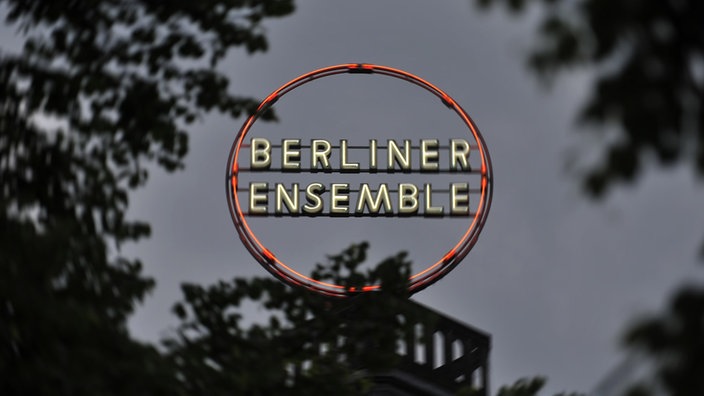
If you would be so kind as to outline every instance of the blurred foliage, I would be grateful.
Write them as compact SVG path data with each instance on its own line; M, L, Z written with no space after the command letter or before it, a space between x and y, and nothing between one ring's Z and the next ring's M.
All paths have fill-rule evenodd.
M313 394L360 395L370 388L370 375L388 370L398 364L397 341L409 332L410 324L423 313L407 302L407 283L410 265L401 255L387 259L373 270L363 273L357 270L366 257L367 243L350 246L338 255L331 256L327 265L318 265L313 275L317 279L332 282L370 282L378 280L382 286L380 292L362 294L349 299L325 297L301 288L292 288L271 277L247 279L240 278L206 287L189 284L183 285L184 301L175 305L174 311L182 322L176 334L165 341L168 356L174 361L180 386L187 395L229 395L236 394L259 395L309 395ZM243 318L243 305L251 308L253 302L261 310L261 318Z
M641 384L638 384L633 386L627 390L624 396L650 396L653 394L650 389L650 388Z
M585 191L596 197L603 196L614 183L632 181L639 177L645 163L654 161L663 166L679 163L690 164L699 178L704 178L704 2L700 0L671 0L649 1L626 0L474 0L481 8L501 4L514 13L527 13L529 9L538 9L540 19L535 48L528 57L528 66L541 77L550 81L561 72L583 66L593 74L595 79L590 97L582 109L580 121L597 127L585 130L599 135L607 146L602 162L584 174ZM667 394L679 396L696 396L704 394L704 286L684 286L677 291L668 310L662 314L636 324L627 332L626 341L630 348L646 352L656 363L658 384ZM646 384L633 386L629 392L632 396L653 394ZM619 132L616 139L608 137L604 131L615 125ZM700 252L704 258L704 243Z
M640 321L629 329L624 338L625 343L629 346L645 351L656 360L658 384L669 394L675 396L704 395L704 288L695 286L682 287L675 293L666 312ZM645 387L639 386L630 391L632 395L650 394Z
M497 396L536 396L543 387L546 381L541 376L529 379L520 379L511 385L503 386L497 391Z
M613 183L635 180L647 160L654 159L663 165L685 162L690 163L698 176L704 178L704 2L697 0L672 0L650 1L620 0L475 0L482 8L502 3L515 14L535 7L541 11L535 47L528 57L528 66L542 77L551 81L559 72L585 66L596 76L591 95L582 109L580 120L600 126L616 125L619 130L618 138L610 140L601 164L587 172L584 178L586 191L595 196L602 196ZM588 128L589 133L605 135L604 128Z
M121 256L120 245L149 236L149 224L127 220L128 191L146 183L147 169L155 164L169 171L181 168L188 146L185 128L212 109L235 117L252 110L258 101L230 94L227 77L214 69L230 49L240 47L251 53L268 49L262 19L287 15L293 11L293 0L211 1L53 1L3 0L0 5L8 29L14 29L22 47L18 52L0 49L0 395L50 395L174 394L168 368L155 348L131 340L124 325L128 316L154 284L141 274L141 261Z
M177 331L165 340L166 356L172 362L180 391L188 395L363 395L374 388L373 377L397 367L401 359L396 350L399 341L414 333L415 323L433 323L432 313L408 302L407 286L410 273L410 264L403 253L388 258L366 272L361 272L358 267L365 261L368 243L353 244L338 255L329 256L326 265L317 265L312 275L315 279L356 287L371 284L381 284L381 291L354 295L349 298L325 297L302 288L292 288L271 277L250 279L238 278L206 287L190 284L183 285L184 300L174 305L174 312L182 322ZM545 383L543 378L523 379L499 389L496 396L536 396ZM466 386L458 391L459 396L474 396L482 394L479 390ZM251 313L253 305L259 308L260 316L253 319ZM243 316L245 307L250 311L247 318ZM574 393L561 396L580 396Z
M511 385L506 385L499 388L496 395L499 396L537 396L546 383L546 379L543 377L535 377L531 378L523 378L518 380ZM571 392L573 393L562 392L554 396L586 396L585 394Z

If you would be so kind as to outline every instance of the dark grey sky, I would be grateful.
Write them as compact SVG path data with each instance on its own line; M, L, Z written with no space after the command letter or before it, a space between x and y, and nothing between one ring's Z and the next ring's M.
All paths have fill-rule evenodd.
M368 62L401 68L425 78L450 94L473 117L485 137L494 162L495 187L494 202L487 224L474 249L450 275L414 297L418 301L493 334L491 361L493 388L522 376L543 375L550 377L546 393L563 390L589 391L620 358L616 337L627 321L660 307L670 289L689 277L699 276L694 253L704 231L704 214L699 210L703 192L686 170L652 171L635 187L620 188L598 205L581 196L576 179L565 172L566 158L574 151L587 160L597 152L596 140L578 134L572 121L577 107L588 91L589 74L579 73L559 79L552 92L546 93L523 67L524 54L531 44L532 25L496 13L480 14L467 2L430 2L417 0L343 1L300 1L296 12L290 17L267 23L270 51L250 58L242 52L233 53L224 69L230 73L233 92L263 97L293 77L323 66L352 62ZM228 150L242 121L212 115L193 129L186 171L168 176L155 171L147 187L133 195L131 215L152 222L153 238L127 249L146 263L146 272L157 278L157 290L131 320L131 329L137 337L154 340L174 322L168 309L180 296L180 282L208 283L237 276L268 276L240 244L229 216L225 199L224 176ZM282 122L273 128L295 138L298 129L312 128L319 123L333 129L331 139L341 138L342 130L388 133L415 139L434 135L413 110L404 115L401 108L418 106L415 96L395 95L396 101L365 123L331 107L303 118L306 101L282 103ZM394 238L383 225L363 223L342 226L318 236L316 249L296 249L286 234L300 225L286 223L283 230L266 237L296 263L314 263L354 242L370 239L375 259L408 247L414 257L424 258L428 237L442 235L444 223L432 225L439 230ZM362 88L376 89L380 96L383 86L348 85L343 89L351 101ZM369 111L384 105L373 101L359 104Z

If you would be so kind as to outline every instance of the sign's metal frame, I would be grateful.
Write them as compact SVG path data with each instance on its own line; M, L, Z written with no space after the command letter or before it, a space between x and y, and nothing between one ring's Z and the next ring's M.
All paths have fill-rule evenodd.
M231 148L227 166L227 196L230 213L240 238L247 249L260 264L276 277L289 285L300 286L327 296L345 297L357 293L378 290L381 285L370 285L357 289L320 281L300 273L283 262L261 243L253 232L247 222L238 197L239 157L240 150L244 145L244 139L256 120L285 94L302 85L317 79L344 73L359 74L376 74L393 77L416 85L428 91L439 98L445 106L454 111L462 120L477 143L481 161L480 175L481 173L480 201L468 227L457 244L440 259L421 271L412 275L409 280L409 292L413 293L422 290L449 273L467 254L475 244L484 225L491 205L493 190L493 178L491 161L486 144L477 127L468 114L447 94L424 79L399 69L379 65L354 63L325 67L302 75L288 82L273 92L262 101L254 113L250 115L239 131Z

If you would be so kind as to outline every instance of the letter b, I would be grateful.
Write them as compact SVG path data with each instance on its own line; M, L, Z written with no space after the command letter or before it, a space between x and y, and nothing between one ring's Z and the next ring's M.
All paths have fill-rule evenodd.
M399 206L398 210L400 214L408 214L417 213L419 208L418 197L419 192L417 187L413 184L400 183L399 186Z
M267 139L263 138L252 138L250 148L251 149L250 158L250 165L252 169L268 169L271 165L271 144Z

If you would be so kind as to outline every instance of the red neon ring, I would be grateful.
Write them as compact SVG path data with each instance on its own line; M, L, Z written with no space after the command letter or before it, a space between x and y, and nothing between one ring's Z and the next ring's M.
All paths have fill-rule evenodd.
M303 287L326 296L345 297L359 292L360 290L313 279L294 270L279 259L259 241L249 226L242 211L237 194L237 180L239 175L238 158L245 136L262 113L288 92L306 83L324 77L346 73L379 74L396 78L412 83L430 92L441 99L442 103L456 112L468 128L477 144L481 158L481 196L477 210L467 229L455 246L451 249L439 260L409 278L409 292L414 293L424 289L450 272L467 254L475 244L484 225L491 205L493 190L493 178L491 162L485 141L471 118L451 97L428 81L402 70L390 67L371 64L352 63L325 67L302 75L286 83L266 97L251 116L246 120L235 138L228 157L226 190L230 213L240 238L252 256L267 270L282 281L290 285ZM381 285L370 285L362 288L362 293L379 289Z

